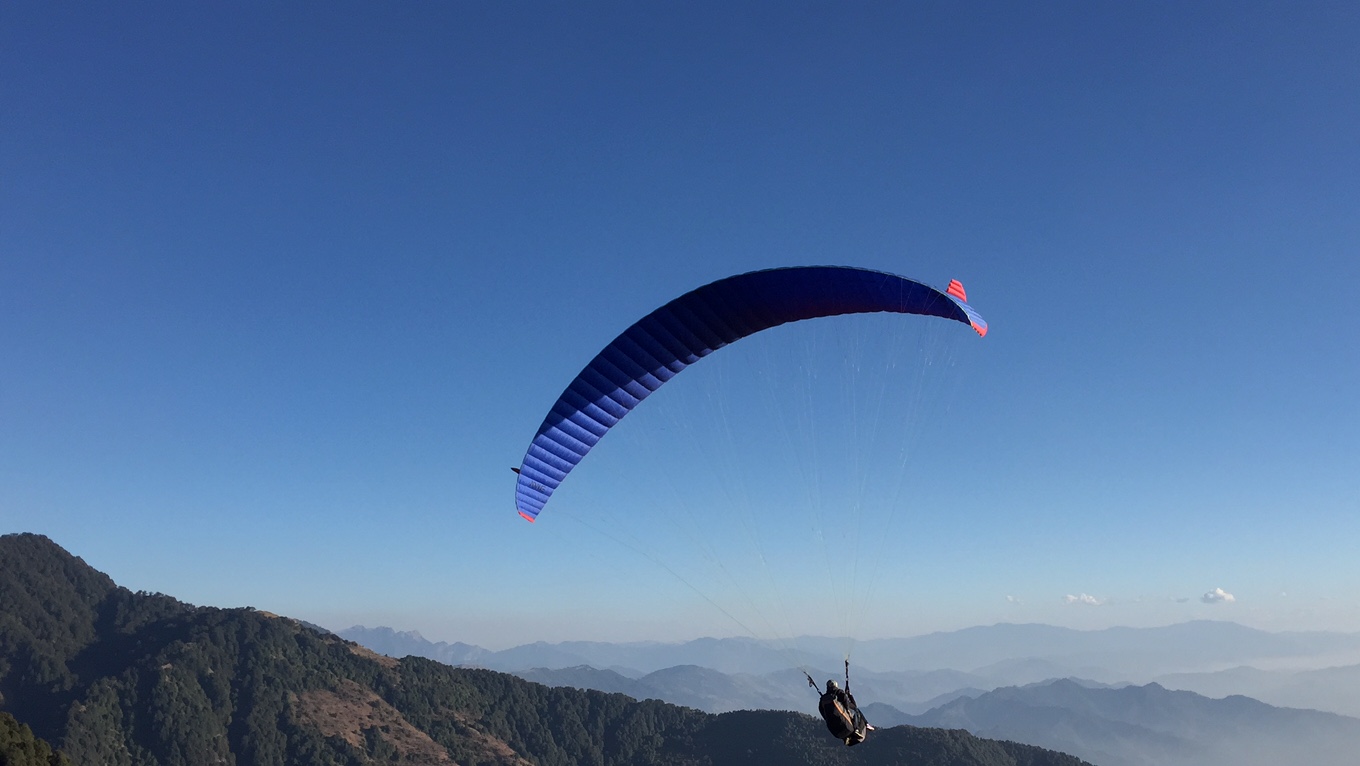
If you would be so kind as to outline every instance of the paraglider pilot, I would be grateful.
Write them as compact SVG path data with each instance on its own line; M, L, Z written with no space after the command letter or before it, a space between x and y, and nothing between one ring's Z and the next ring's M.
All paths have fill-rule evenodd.
M853 746L864 741L868 731L873 730L860 710L848 688L848 660L846 688L842 689L835 680L827 680L826 689L819 699L818 709L833 736L841 740L848 746ZM815 689L816 685L809 676L809 684Z

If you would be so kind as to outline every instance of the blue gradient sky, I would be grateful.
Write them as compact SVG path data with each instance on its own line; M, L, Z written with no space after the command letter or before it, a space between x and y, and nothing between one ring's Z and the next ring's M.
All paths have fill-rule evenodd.
M948 424L967 454L918 466L949 489L911 562L919 576L885 592L885 633L904 635L999 621L1040 621L1082 628L1227 618L1269 629L1360 629L1360 354L1353 330L1360 283L1360 13L1353 3L926 4L682 3L245 4L211 9L167 2L81 7L21 2L0 13L0 530L42 532L124 584L214 606L250 605L334 626L385 624L493 647L535 640L663 638L739 633L671 579L576 533L518 519L510 474L552 399L599 347L655 305L723 275L772 266L832 263L880 268L940 284L959 277L993 333L960 342ZM1203 601L1217 587L1234 601Z

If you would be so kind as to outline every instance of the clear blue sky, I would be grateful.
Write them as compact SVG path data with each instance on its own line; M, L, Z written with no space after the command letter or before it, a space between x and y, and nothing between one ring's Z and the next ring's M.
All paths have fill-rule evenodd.
M940 284L959 277L993 332L960 341L948 419L967 456L927 463L949 492L910 558L918 578L887 570L885 632L902 635L1002 621L1039 621L1084 628L1226 618L1271 629L1360 629L1360 349L1354 330L1360 290L1360 9L1354 3L690 3L118 4L97 6L15 2L0 10L0 531L40 531L125 585L215 606L249 605L334 626L381 624L494 647L534 640L664 638L737 633L667 576L559 526L526 524L514 514L512 473L549 403L598 348L646 311L697 285L751 268L828 263L880 268ZM1233 601L1202 599L1220 587Z

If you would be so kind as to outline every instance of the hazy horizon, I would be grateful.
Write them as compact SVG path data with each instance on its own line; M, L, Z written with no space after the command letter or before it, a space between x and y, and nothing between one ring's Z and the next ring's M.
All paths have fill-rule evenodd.
M426 642L452 644L461 643L493 651L498 651L536 643L559 644L576 642L622 644L664 644L675 645L707 639L734 639L778 643L781 639L753 637L745 633L735 632L724 634L699 634L682 638L589 638L583 637L547 638L533 638L507 643L486 643L453 634L436 635L415 627L375 623L371 624L353 623L347 625L314 623L337 634L354 629L387 629L399 634L416 634ZM1142 629L1166 628L1194 622L1208 622L1230 624L1262 631L1270 634L1319 633L1360 637L1360 631L1343 631L1321 630L1311 631L1273 630L1254 627L1235 620L1202 618L1195 618L1182 621L1157 625L1112 625L1096 628L1076 628L1039 622L1002 622L968 625L956 628L926 631L922 633L855 637L854 644L879 640L906 639L971 630L1012 626L1035 626L1050 627L1089 633L1121 628ZM1285 657L1257 661L1259 669L1299 669L1291 664L1292 658ZM836 641L845 640L847 636L836 634L805 634L791 637L793 641L809 639ZM1360 663L1360 652L1347 651L1333 664L1346 665ZM1328 666L1306 663L1307 668Z

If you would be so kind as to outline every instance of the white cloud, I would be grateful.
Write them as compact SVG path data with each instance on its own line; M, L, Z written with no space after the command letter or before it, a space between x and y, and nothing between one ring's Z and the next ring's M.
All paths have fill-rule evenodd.
M1086 593L1082 593L1078 595L1067 594L1063 598L1064 603L1069 605L1076 604L1094 606L1098 606L1104 604L1104 599L1097 598Z
M1206 593L1199 599L1204 603L1208 604L1225 603L1231 603L1235 601L1235 597L1221 588L1215 588L1214 590Z
M1006 599L1008 603L1015 604L1019 604L1023 603L1021 599L1012 595L1006 595Z

